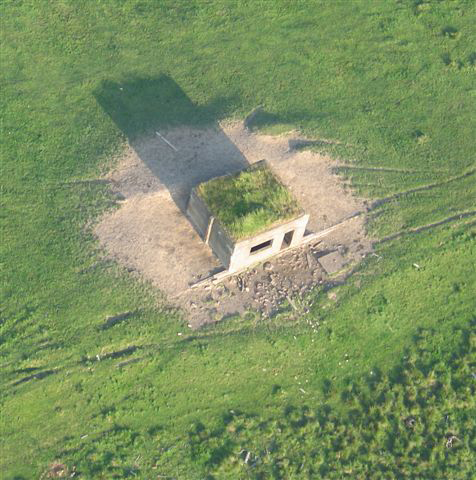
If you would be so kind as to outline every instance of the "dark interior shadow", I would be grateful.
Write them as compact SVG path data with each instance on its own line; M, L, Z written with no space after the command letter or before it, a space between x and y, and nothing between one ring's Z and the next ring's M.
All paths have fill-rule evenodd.
M169 192L179 208L184 212L186 208L191 190L197 184L212 178L241 170L250 164L219 126L219 120L225 117L235 99L218 97L205 106L194 104L175 81L169 76L163 75L157 78L133 78L123 82L103 81L94 93L95 99L123 133L138 156Z

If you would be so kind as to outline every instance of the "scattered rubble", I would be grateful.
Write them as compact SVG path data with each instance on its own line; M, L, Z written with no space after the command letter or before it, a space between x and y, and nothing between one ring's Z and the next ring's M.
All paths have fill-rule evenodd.
M337 249L339 239L337 235L315 243L311 243L285 253L249 270L226 278L219 284L207 283L178 297L183 309L189 313L191 327L196 328L205 323L213 322L233 314L241 314L248 310L254 310L265 316L271 316L281 308L286 301L294 311L298 310L295 299L305 295L316 287L331 283L338 283L347 276L363 250L368 251L369 247L358 243L353 243L341 254ZM322 256L322 252L333 252Z

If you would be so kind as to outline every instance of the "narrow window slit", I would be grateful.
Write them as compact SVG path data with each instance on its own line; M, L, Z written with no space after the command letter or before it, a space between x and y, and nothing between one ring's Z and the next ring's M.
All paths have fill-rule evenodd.
M269 240L254 246L250 249L250 254L255 254L267 248L271 247L273 240L271 240L273 239Z

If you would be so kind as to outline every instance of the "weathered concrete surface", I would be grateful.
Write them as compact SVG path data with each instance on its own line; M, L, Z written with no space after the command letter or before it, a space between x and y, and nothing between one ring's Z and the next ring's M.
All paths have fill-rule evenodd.
M194 227L197 231L202 239L205 240L205 237L210 220L211 214L208 209L206 205L197 193L195 187L191 192L189 201L187 206L187 210L186 214L189 219Z
M304 215L275 227L267 231L248 239L236 243L230 261L229 269L231 272L240 270L256 263L261 262L273 256L286 248L292 247L297 245L301 242L304 235L309 218L309 214ZM251 248L272 239L271 246L250 255ZM283 246L283 240L286 233L294 231L292 240L289 246Z
M348 261L337 251L332 252L327 254L319 257L318 260L320 264L328 274L332 274L337 272L341 270L345 266Z
M196 188L193 188L190 197L187 208L187 216L190 221L202 239L208 246L221 263L224 268L228 269L234 248L234 244L228 236L218 221L211 214L208 207L199 195Z
M208 244L212 251L226 269L228 269L230 265L230 261L235 247L233 241L229 237L217 219L215 219L212 225Z

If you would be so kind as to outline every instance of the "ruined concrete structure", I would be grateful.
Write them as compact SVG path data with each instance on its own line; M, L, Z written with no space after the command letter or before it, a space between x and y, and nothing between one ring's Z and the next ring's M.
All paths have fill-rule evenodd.
M272 225L266 230L243 239L235 239L231 236L220 222L218 218L214 217L208 206L199 193L199 186L195 186L191 193L187 209L187 215L195 229L203 240L210 248L223 265L230 273L239 271L271 257L284 250L302 244L310 214L301 212L290 218ZM263 160L245 170L254 169L264 164L268 167Z

